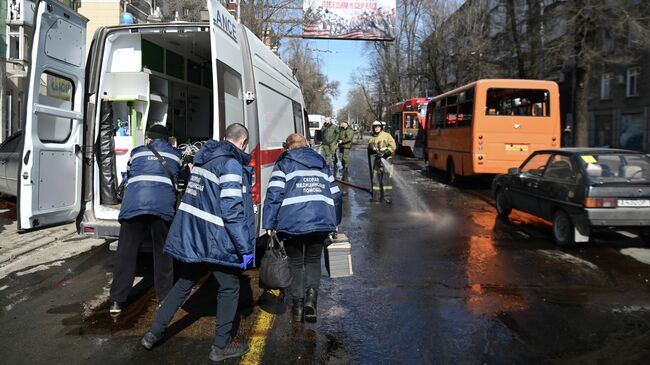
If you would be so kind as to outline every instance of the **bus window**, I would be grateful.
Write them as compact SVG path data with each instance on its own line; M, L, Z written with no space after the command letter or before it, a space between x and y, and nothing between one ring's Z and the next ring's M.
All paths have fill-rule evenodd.
M424 117L426 118L428 106L428 104L424 103L420 108L420 116Z
M419 127L418 119L416 114L408 113L410 114L405 114L404 124L404 128L407 129L418 129Z
M434 110L433 115L433 127L436 128L444 128L444 119L445 110L439 107L438 107Z
M457 127L470 127L472 124L472 118L474 103L474 90L475 89L471 88L459 94L458 100L457 111Z
M457 127L467 127L471 126L472 122L473 104L473 100L470 100L458 105L458 120Z
M487 92L485 111L486 115L504 115L527 116L550 116L550 100L548 90L526 89L512 89L490 88Z
M445 120L445 127L450 128L457 127L458 119L458 115L457 113L458 109L456 104L458 96L454 95L447 97L446 104L447 104Z

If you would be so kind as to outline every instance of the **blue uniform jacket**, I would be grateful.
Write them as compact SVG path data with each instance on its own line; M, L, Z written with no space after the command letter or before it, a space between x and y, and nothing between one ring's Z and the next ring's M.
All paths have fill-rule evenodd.
M252 168L247 166L250 161L250 155L242 151L228 141L209 140L194 156L194 163L185 193L169 231L164 248L165 253L185 262L205 262L239 268L242 254L253 254L255 246L255 219L253 208L251 187L252 175Z
M127 172L127 183L118 218L119 222L141 215L152 215L160 217L166 221L173 221L176 199L175 188L166 170L151 151L145 146L139 146L132 149ZM161 139L155 139L150 143L166 161L173 173L175 182L177 178L181 160L181 153L166 141Z
M342 200L340 190L335 184L335 180L331 173L322 156L310 148L306 147L284 152L277 160L274 167L265 198L263 212L263 228L274 230L291 235L299 235L317 232L334 232L341 219L341 206Z

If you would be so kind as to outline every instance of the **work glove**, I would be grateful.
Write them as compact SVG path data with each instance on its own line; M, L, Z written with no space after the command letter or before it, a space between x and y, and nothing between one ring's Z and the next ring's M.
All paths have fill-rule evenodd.
M390 150L386 148L381 151L382 157L383 158L387 158L391 156L392 154Z
M242 255L242 264L241 262L240 267L242 270L246 270L248 266L249 265L253 262L255 258L255 254L253 253L251 254L246 254Z

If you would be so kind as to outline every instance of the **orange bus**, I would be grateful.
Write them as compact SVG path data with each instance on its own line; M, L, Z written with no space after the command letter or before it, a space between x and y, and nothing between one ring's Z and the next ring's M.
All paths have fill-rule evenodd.
M422 157L423 152L421 146L416 145L416 139L420 132L424 130L425 120L427 112L427 107L428 103L431 98L412 98L405 101L390 106L390 131L396 142L398 149L408 154L414 154L418 157ZM415 152L420 146L419 151Z
M551 81L531 80L487 79L477 81L435 97L428 104L426 120L426 158L429 166L446 172L450 183L454 181L457 175L492 174L506 173L508 168L519 166L521 162L533 152L539 149L560 147L560 126L559 93L557 84Z

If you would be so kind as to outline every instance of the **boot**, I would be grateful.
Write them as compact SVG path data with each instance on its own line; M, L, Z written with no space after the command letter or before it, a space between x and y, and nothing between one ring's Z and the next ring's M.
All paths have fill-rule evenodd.
M293 298L293 303L292 310L293 320L297 322L302 322L303 320L303 310L304 302L303 298Z
M318 294L317 290L313 288L306 289L306 293L304 307L304 317L305 321L313 323L317 321L317 298Z

